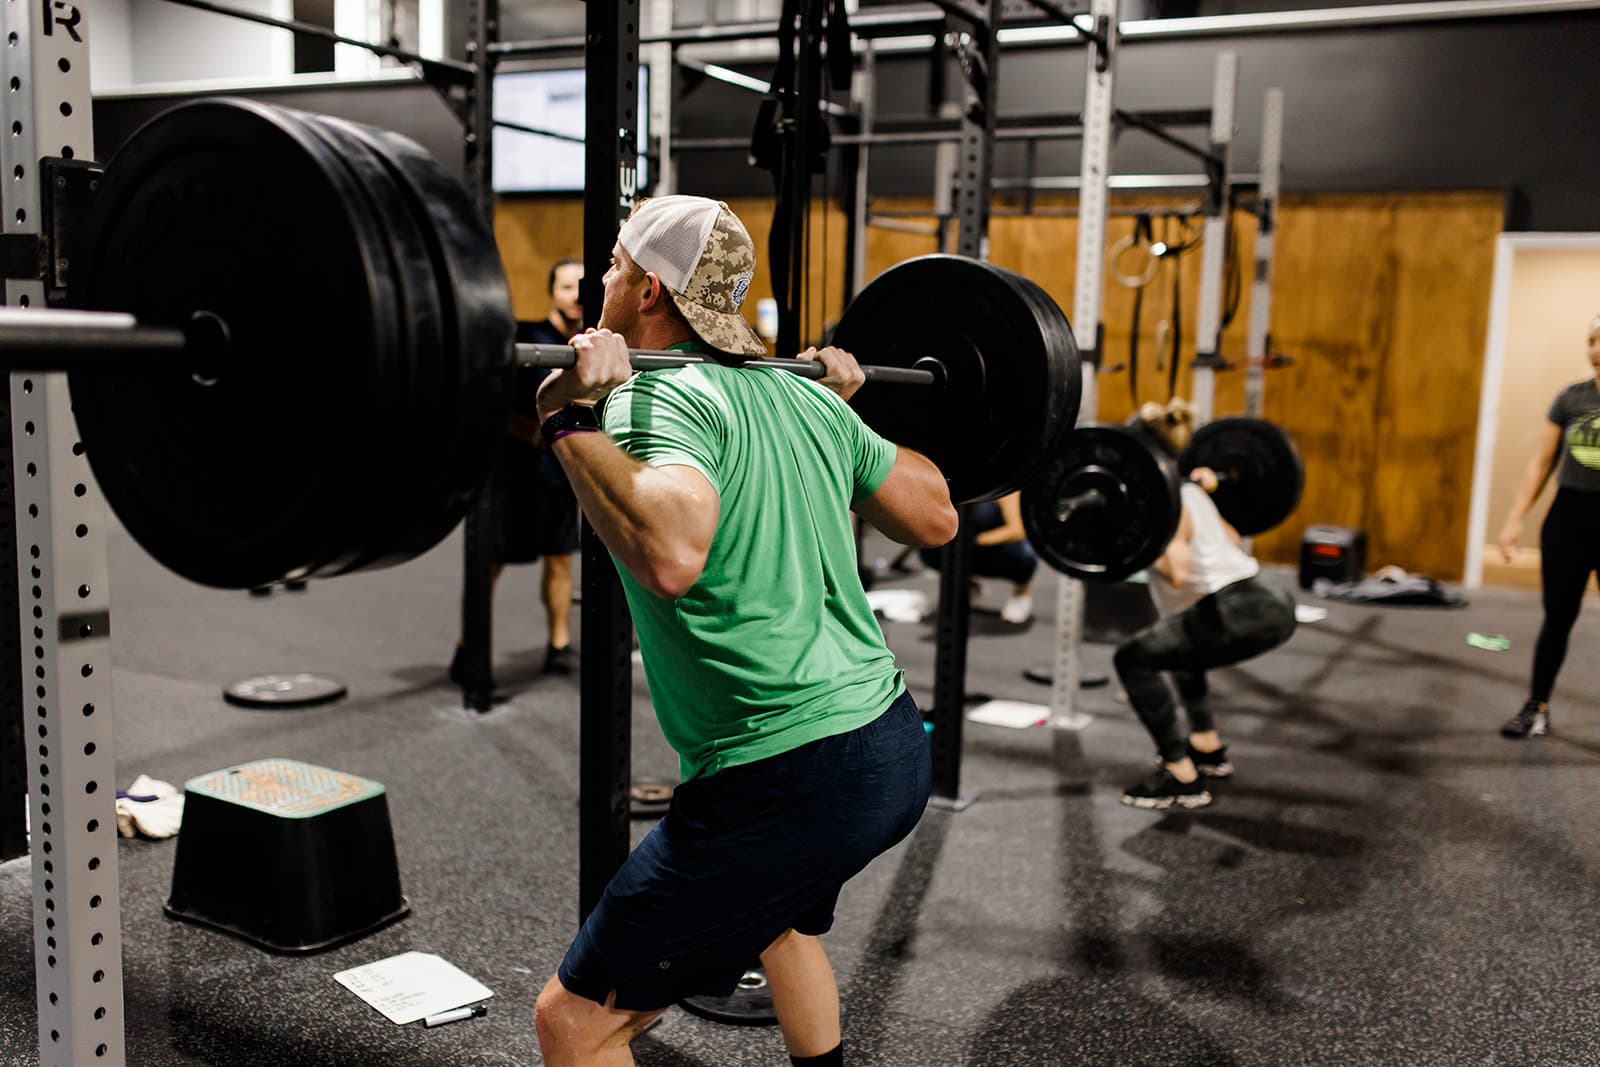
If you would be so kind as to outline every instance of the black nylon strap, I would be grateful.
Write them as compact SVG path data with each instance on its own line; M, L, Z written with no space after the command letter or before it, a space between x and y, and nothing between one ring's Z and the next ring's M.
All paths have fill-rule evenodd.
M1138 392L1138 378L1141 319L1144 286L1134 289L1134 294L1130 325L1128 375L1131 405L1136 411L1139 405Z
M1171 352L1168 370L1168 401L1175 398L1182 341L1182 306L1181 277L1182 273L1181 254L1175 254L1171 256L1172 268L1172 323Z
M835 92L849 91L853 68L853 57L847 8L844 0L832 0L828 11L826 37L828 45L828 56L832 86Z

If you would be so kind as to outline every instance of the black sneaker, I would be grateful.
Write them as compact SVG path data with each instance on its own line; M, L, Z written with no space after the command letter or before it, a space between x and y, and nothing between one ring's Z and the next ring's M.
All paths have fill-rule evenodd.
M1164 765L1159 766L1145 779L1125 789L1120 798L1123 804L1146 809L1167 809L1177 806L1185 808L1197 808L1209 805L1212 801L1212 796L1198 776L1193 783L1183 783L1176 779Z
M1227 757L1227 746L1223 745L1213 752L1202 752L1189 745L1186 750L1200 775L1211 778L1228 778L1232 776L1234 769Z
M576 670L576 659L574 651L570 645L559 647L547 646L547 655L541 672L549 674L571 675Z
M1531 736L1543 736L1549 732L1549 716L1547 708L1542 708L1538 702L1530 700L1510 719L1502 726L1500 731L1502 736L1509 739L1521 739Z

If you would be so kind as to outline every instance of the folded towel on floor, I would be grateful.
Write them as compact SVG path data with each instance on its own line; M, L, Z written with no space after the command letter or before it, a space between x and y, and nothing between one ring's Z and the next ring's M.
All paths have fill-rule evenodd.
M184 800L183 794L169 783L139 775L127 790L118 792L116 803L116 817L119 835L129 838L139 835L154 839L163 839L176 835L181 825Z

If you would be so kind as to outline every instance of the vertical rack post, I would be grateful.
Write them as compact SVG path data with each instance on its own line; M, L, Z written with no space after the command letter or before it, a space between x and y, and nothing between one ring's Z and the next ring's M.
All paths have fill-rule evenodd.
M1073 328L1082 363L1083 378L1078 425L1096 420L1098 404L1097 376L1102 354L1103 329L1101 319L1114 95L1114 66L1119 31L1116 0L1093 0L1090 11L1094 36L1088 43L1079 197L1078 236ZM1082 729L1088 717L1074 710L1081 681L1081 649L1085 602L1083 582L1062 574L1057 579L1057 635L1051 699L1051 722L1057 728Z
M1263 417L1265 364L1270 352L1270 321L1276 221L1279 204L1282 166L1282 138L1284 95L1280 88L1270 88L1265 95L1258 200L1258 223L1248 336L1245 411L1248 416Z
M952 6L945 9L953 32L960 36L959 48L968 85L960 136L956 186L957 254L979 259L987 257L996 114L999 47L997 34L1002 14L1002 0L989 0L983 9L956 11ZM971 525L971 508L962 507L959 534L942 552L937 627L932 746L932 803L948 809L960 810L972 802L959 793L968 637L970 628L970 578L974 535Z
M1238 62L1234 51L1219 52L1216 60L1210 146L1214 161L1207 166L1209 178L1203 229L1201 281L1197 312L1196 355L1193 364L1192 399L1196 409L1198 427L1213 419L1215 411L1215 371L1225 365L1219 354L1225 270L1228 252L1228 232L1231 207L1231 148L1234 131Z
M24 742L29 770L39 1061L42 1067L96 1063L121 1067L126 1061L124 1024L109 641L110 624L104 504L81 452L64 374L10 375L11 449L20 474L14 480L18 591L14 604L23 641ZM1 64L10 89L0 105L5 130L0 165L7 179L0 194L0 239L6 246L5 304L16 307L43 307L47 299L38 264L61 255L41 227L47 157L94 158L87 26L84 10L69 3L11 3L0 6Z
M848 271L846 300L852 299L867 283L868 220L870 213L870 176L871 146L863 141L856 149L851 227L852 239L850 247L851 256ZM876 95L875 91L876 61L874 44L870 38L863 43L863 49L852 83L852 95L860 124L859 131L863 138L871 138L875 123Z
M606 885L629 854L628 793L631 774L632 678L630 619L616 567L595 531L585 521L583 531L580 691L579 915L584 919L598 903ZM637 75L639 60L639 0L588 3L586 10L586 178L584 199L582 304L589 322L597 322L603 300L602 280L621 221L631 212L637 189Z
M24 737L25 705L22 671L21 630L19 623L18 576L15 533L14 462L9 430L0 434L0 863L28 854L28 752ZM0 395L0 426L9 428L11 422L9 389Z
M491 710L494 700L492 669L493 616L492 597L493 540L490 483L484 483L465 515L461 636L461 663L464 706L481 713ZM494 78L495 60L492 46L498 38L499 0L468 0L467 13L469 27L468 56L476 68L468 106L464 111L466 124L464 168L467 186L492 233L493 205Z

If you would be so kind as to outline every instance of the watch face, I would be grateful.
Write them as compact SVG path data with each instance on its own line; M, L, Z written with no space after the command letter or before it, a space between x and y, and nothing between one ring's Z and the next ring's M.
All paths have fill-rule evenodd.
M592 408L575 405L567 405L550 416L541 427L542 436L548 439L562 432L578 429L589 429L598 430L600 425Z
M593 408L579 405L568 405L560 413L565 417L564 421L571 427L592 427L597 428L599 424Z

